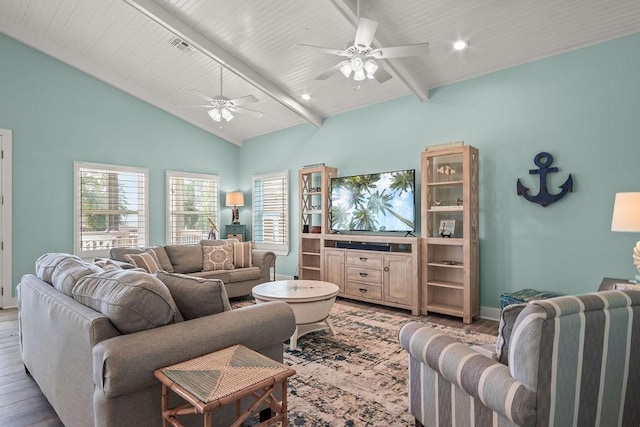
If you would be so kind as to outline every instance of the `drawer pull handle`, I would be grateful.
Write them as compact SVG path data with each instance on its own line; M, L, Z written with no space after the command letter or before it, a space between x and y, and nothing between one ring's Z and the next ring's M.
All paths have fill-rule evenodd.
M360 259L359 257L360 261L365 262L369 259L366 257L360 257Z
M385 272L388 272L389 271L389 267L387 266L385 266L384 269Z
M362 293L366 293L367 291L367 289L361 288L359 288L359 291Z
M369 274L365 273L362 272L358 274L362 277L367 277L368 275Z

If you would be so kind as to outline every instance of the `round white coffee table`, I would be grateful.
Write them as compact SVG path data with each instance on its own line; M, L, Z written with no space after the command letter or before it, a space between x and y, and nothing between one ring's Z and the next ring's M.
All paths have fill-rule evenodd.
M328 317L339 290L338 286L327 282L311 280L280 280L257 285L253 288L252 293L257 303L272 301L282 301L288 303L294 311L296 322L296 329L290 340L289 349L297 349L297 339L308 333L324 329L328 329L335 335L333 327Z

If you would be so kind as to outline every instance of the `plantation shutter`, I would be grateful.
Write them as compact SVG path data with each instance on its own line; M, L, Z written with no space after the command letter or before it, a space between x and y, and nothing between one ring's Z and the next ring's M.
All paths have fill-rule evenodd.
M288 171L257 175L253 176L253 240L255 248L271 250L280 255L288 255L289 249L288 176Z
M167 187L168 191L167 198L168 203L167 226L167 241L171 244L199 244L202 239L207 239L212 228L211 221L215 226L214 232L217 238L221 237L217 229L219 224L219 195L218 186L219 178L215 175L195 174L172 171L167 171Z
M75 253L82 257L107 256L111 247L144 247L147 243L147 191L146 187L148 171L145 169L83 163L76 162L74 169L76 186L74 231L75 241Z

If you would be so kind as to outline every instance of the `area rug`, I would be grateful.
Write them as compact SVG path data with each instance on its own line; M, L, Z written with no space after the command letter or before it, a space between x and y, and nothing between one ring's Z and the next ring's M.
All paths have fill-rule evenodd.
M415 424L413 418L408 412L407 395L407 381L408 377L407 354L400 345L397 337L400 327L409 320L421 319L404 312L338 300L332 309L330 317L337 335L333 335L328 331L317 331L301 337L298 341L299 350L288 350L288 341L285 345L284 361L296 370L297 374L289 380L288 426L350 426L407 426ZM450 335L464 343L475 344L495 343L495 336L424 322L430 326ZM232 303L236 307L252 304L252 300L237 300Z

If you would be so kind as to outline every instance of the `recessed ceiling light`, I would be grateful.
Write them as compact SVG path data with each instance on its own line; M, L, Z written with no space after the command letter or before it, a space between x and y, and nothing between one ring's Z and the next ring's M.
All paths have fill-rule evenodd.
M308 101L313 97L308 93L303 93L301 96L302 99L306 101Z
M469 46L469 43L465 40L458 40L453 43L453 49L457 51L461 51L465 49Z

